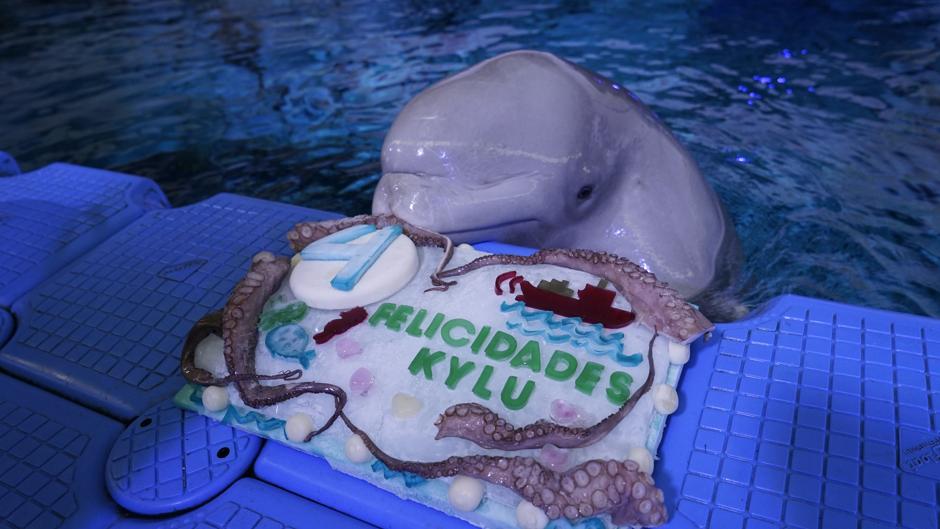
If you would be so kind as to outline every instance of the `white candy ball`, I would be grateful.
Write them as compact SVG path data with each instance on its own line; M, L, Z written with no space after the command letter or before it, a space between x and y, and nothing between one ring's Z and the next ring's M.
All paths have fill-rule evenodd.
M646 448L637 446L630 449L627 456L627 460L632 460L638 464L640 470L651 476L653 471L654 464L652 455Z
M345 444L345 455L352 463L364 463L372 459L372 455L359 435L353 434L347 440Z
M452 482L448 491L448 498L451 505L458 511L469 512L475 510L479 505L482 500L485 491L485 487L482 481L474 478L463 476L457 476Z
M668 349L668 355L670 363L680 365L686 364L690 358L690 346L669 340Z
M397 393L393 396L392 403L392 412L395 417L402 419L412 418L418 414L423 406L423 403L419 400L411 395L403 393Z
M660 384L655 388L653 396L653 401L655 409L660 413L666 415L672 414L677 410L679 403L679 399L676 390L671 386L667 384Z
M229 398L227 389L225 387L215 386L209 386L204 389L202 395L202 404L207 411L214 412L220 411L226 409L229 404Z
M310 433L314 431L314 426L313 419L308 415L304 413L296 413L287 419L285 426L285 430L288 440L295 442L303 442Z
M525 500L518 504L516 511L517 523L521 529L544 529L549 521L547 515L540 509L529 502Z

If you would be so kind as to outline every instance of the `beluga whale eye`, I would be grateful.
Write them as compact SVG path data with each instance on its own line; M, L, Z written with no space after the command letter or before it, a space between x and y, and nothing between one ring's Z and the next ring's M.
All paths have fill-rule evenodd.
M592 194L594 189L594 185L586 185L581 187L578 192L576 198L579 200L585 200L589 198Z

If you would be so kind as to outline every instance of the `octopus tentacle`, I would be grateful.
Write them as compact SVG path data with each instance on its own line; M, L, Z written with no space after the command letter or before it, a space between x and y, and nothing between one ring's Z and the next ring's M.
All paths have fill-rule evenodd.
M461 266L439 273L440 278L455 277L486 266L499 265L526 265L549 264L582 271L607 279L629 302L639 322L651 329L657 329L667 336L682 343L687 343L700 335L713 329L714 325L697 310L679 297L678 293L663 282L658 281L654 275L627 259L603 252L595 252L587 250L546 249L529 256L497 255L483 256Z
M445 255L448 259L440 266L441 270L449 260L449 256L453 250L452 242L446 236L418 227L406 222L391 214L383 214L379 215L360 215L353 217L327 221L309 221L298 223L287 234L288 241L295 252L299 252L311 243L326 236L356 225L367 224L373 224L379 229L393 225L400 225L404 233L418 246L435 246L445 249Z
M215 311L204 316L196 322L187 335L181 355L181 371L183 375L189 382L206 386L223 386L238 380L295 380L302 376L302 370L298 369L289 370L270 375L260 374L244 374L236 375L230 374L223 377L217 377L210 372L201 368L196 367L194 362L196 348L200 342L211 334L222 335L222 311Z
M304 382L266 386L260 384L256 373L255 354L258 338L258 321L265 302L280 286L290 268L290 260L285 257L276 257L269 252L261 252L253 258L249 272L235 287L232 295L223 309L222 326L223 353L230 376L234 377L236 388L245 404L252 407L266 407L308 393L324 393L335 397L337 413L328 420L326 428L333 424L346 403L346 394L339 386L315 382Z
M462 403L450 407L439 417L435 424L438 428L436 439L451 437L461 438L470 441L483 448L511 451L536 448L540 448L548 444L561 448L574 448L588 446L600 440L612 430L632 411L639 399L651 389L655 375L655 369L653 359L653 346L658 333L655 332L649 343L647 359L649 370L646 380L620 408L599 422L589 427L583 428L568 427L544 420L540 420L522 427L517 428L483 405L472 403Z
M523 498L544 511L550 519L566 518L572 522L585 517L609 514L616 525L641 525L651 527L663 524L667 520L663 492L655 486L650 476L640 470L634 461L591 460L562 472L548 469L531 457L506 457L479 455L460 457L454 456L442 461L430 462L404 461L387 454L378 447L373 440L343 414L342 418L351 431L360 437L365 445L374 456L392 470L413 473L428 479L461 475L472 477L511 489Z

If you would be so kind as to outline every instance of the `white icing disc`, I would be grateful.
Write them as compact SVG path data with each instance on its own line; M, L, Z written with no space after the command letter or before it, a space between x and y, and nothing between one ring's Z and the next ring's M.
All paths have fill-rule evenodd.
M399 235L378 258L351 290L345 291L334 288L330 283L335 275L346 265L347 261L316 261L300 260L290 273L289 286L295 296L312 308L323 309L346 309L371 304L393 295L410 282L419 268L418 252L412 240L404 235ZM346 244L352 245L365 244L377 231Z

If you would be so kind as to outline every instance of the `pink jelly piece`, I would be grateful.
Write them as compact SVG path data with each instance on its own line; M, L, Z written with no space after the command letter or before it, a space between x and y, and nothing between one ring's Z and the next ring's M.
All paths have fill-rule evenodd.
M356 340L345 337L341 337L336 340L335 344L336 352L340 358L346 358L360 354L362 351L362 347Z
M553 421L562 425L568 425L573 423L580 418L580 412L579 408L561 399L552 400L550 412Z
M351 375L350 382L350 386L353 392L365 396L374 383L374 377L369 369L363 367L358 369Z
M563 469L568 458L567 452L558 448L551 444L547 444L541 448L538 458L540 461L553 470Z

